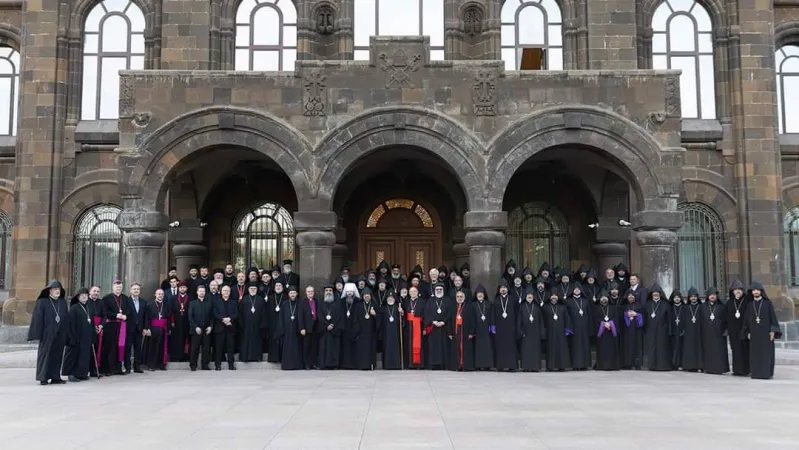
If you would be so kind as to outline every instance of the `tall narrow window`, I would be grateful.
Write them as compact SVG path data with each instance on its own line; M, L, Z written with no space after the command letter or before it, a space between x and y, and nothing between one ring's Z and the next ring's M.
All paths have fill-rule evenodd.
M518 263L531 268L538 268L543 262L551 262L555 264L570 264L568 223L562 212L552 205L538 202L531 202L516 208L509 215L507 233L506 260L512 259Z
M724 292L725 281L724 236L722 224L718 216L713 210L701 203L681 203L678 208L684 214L682 227L678 233L679 286L684 295L690 287L694 287L702 294L710 287L715 287Z
M118 217L122 209L114 205L98 205L86 211L79 219L75 228L73 262L74 283L73 288L88 287L94 284L98 284L105 290L110 289L114 280L120 277L122 266L122 233L116 223Z
M119 111L119 70L144 70L145 46L144 37L145 19L141 9L130 0L104 0L93 7L86 18L84 26L84 56L81 115L82 120L117 119Z
M297 55L297 12L294 3L290 0L242 0L237 9L235 24L235 70L242 71L293 71Z
M12 223L11 219L4 211L0 210L0 290L5 290L10 288L11 284L11 249Z
M799 133L799 100L799 45L785 45L776 51L775 57L777 78L777 88L779 120L779 133Z
M253 208L249 208L242 212L234 223L233 240L233 261L237 270L243 270L248 267L269 268L285 259L294 259L294 233L293 220L289 212L280 205L273 203L264 203Z
M785 214L784 221L785 244L786 248L785 250L787 281L790 286L799 286L799 207L794 207Z
M17 112L19 93L19 80L20 56L18 52L12 48L7 46L0 46L0 136L16 135Z
M563 70L563 62L562 12L555 0L506 0L501 9L501 54L507 70Z
M371 36L429 36L431 49L429 57L433 60L444 60L444 0L354 0L354 60L366 60L370 59L369 50L369 40Z
M680 80L681 104L681 111L684 118L716 119L712 25L710 17L705 9L695 0L665 0L655 11L652 18L653 37L652 41L653 69L679 69L683 71Z

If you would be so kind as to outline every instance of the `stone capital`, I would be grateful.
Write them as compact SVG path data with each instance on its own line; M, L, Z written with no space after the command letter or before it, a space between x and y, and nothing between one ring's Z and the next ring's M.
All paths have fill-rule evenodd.
M636 237L638 245L642 247L673 247L678 241L678 236L674 231L668 230L650 230L646 231L638 231Z
M314 230L335 231L337 227L337 217L335 213L331 211L299 211L294 213L293 217L295 230L299 232L309 230Z
M633 229L637 231L656 230L671 230L675 231L681 228L683 219L683 213L676 210L645 210L634 214L632 218Z
M158 212L141 210L134 210L124 209L116 221L120 229L127 232L140 231L167 231L169 220L167 215Z
M464 214L464 228L467 232L468 237L469 232L481 230L499 230L503 231L507 228L508 216L507 212L503 211L469 211Z
M465 234L465 243L470 247L502 247L505 243L505 235L502 231L484 230L478 231L470 231Z
M161 248L166 241L166 232L162 231L126 231L123 236L123 242L126 249L139 248Z
M296 234L296 242L301 248L306 247L332 247L336 241L336 236L334 232L330 231L323 231L301 231Z

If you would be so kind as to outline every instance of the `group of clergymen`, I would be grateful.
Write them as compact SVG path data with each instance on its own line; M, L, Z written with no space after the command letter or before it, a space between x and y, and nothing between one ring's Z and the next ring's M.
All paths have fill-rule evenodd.
M583 265L576 272L543 264L535 275L528 267L519 273L513 260L507 263L493 300L481 284L471 288L469 266L432 268L427 277L418 265L405 276L398 265L381 262L379 267L353 279L348 267L318 296L312 285L299 292L299 276L293 272L291 259L269 270L251 269L235 274L231 264L210 274L207 266L191 266L189 279L179 281L174 266L151 301L140 297L140 285L131 285L127 296L120 281L114 282L112 293L100 298L100 287L81 288L68 306L60 283L54 281L41 292L32 317L29 340L40 340L36 379L43 384L62 384L61 374L76 382L95 376L125 374L132 372L166 370L170 361L189 361L191 370L221 370L224 359L229 370L235 370L235 353L241 362L267 361L281 364L282 370L339 369L373 370L378 367L378 354L383 369L423 369L525 371L648 369L658 371L678 370L721 374L729 372L728 343L732 353L732 374L767 380L773 376L775 359L774 340L782 336L775 311L762 286L756 282L747 290L738 280L732 284L725 303L712 287L701 297L692 287L685 296L675 290L668 299L657 283L648 289L622 264L606 270L604 280Z

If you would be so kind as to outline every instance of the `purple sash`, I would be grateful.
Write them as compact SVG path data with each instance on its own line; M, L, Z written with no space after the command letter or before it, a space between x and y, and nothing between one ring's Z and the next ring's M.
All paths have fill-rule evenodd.
M98 344L95 355L96 367L99 368L100 366L102 352L103 332L101 329L98 338ZM99 326L102 321L102 317L93 317L93 323L95 327Z
M152 327L157 327L162 329L163 353L163 364L166 365L169 359L168 352L168 338L167 323L166 319L154 319L150 322Z
M108 322L119 323L118 349L118 359L120 362L124 362L125 353L126 337L127 332L126 321L119 320L117 319L109 320Z

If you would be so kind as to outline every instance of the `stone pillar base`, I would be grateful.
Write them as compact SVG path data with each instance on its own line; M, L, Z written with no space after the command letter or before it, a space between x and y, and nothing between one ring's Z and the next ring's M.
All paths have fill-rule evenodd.
M4 302L2 312L2 326L12 326L29 325L35 304L35 300L25 300L17 298L9 298Z

